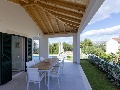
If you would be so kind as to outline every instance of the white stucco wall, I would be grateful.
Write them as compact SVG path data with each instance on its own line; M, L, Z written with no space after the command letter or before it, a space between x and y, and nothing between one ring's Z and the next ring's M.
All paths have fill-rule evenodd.
M120 45L118 42L112 39L110 40L106 43L106 53L114 53L115 54L117 52Z

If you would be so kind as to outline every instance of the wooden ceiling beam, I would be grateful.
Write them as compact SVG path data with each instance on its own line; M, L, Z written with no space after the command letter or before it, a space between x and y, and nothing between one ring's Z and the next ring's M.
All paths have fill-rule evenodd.
M21 0L22 2L29 3L29 0Z
M33 20L40 29L43 33L45 33L41 30L45 30L44 29L41 24L40 26L39 24L33 16L31 12L25 7L24 8L25 10ZM49 34L48 32L47 34Z
M66 23L68 23L74 26L79 26L81 24L77 24L73 22L66 20L62 18L57 17L57 18Z
M60 19L58 19L55 15L55 18L61 21L62 22L64 22L62 23L67 25L73 30L77 29L77 26L73 26L73 25L63 21ZM52 15L51 12L50 14ZM49 12L48 11L48 13L49 13Z
M79 11L85 12L86 6L88 5L84 5L71 2L59 0L39 0L40 3L41 1L45 3L50 3L56 5L57 5L68 8L73 9Z
M9 1L20 4L22 3L27 4L31 1L28 0L6 0Z
M53 33L55 33L53 27L51 23L50 16L49 17L48 12L47 14L45 10L44 9L44 14L48 22Z
M57 25L58 30L60 33L60 27L59 27L57 19L55 18Z
M39 14L36 8L33 6L34 7L30 7L33 9L34 13L39 19L40 23L41 21L44 26L44 27L46 30L48 34L49 32L45 24ZM42 31L43 30L45 29L42 29ZM44 32L45 31L43 31L43 32Z
M73 16L79 18L83 17L83 14L81 13L76 12L68 10L61 8L56 7L54 6L48 5L44 3L39 2L37 3L40 7L44 7L42 8L46 9L58 12L62 13Z
M64 32L66 32L65 24L63 23Z
M74 25L80 25L80 21L79 23L77 22L75 22L65 18L55 16L60 19L61 19L66 22L70 23Z
M58 13L48 10L47 9L48 12L57 17L59 17L69 20L73 22L80 23L81 21L81 19L79 19L72 17L68 16ZM82 18L82 17L81 16L81 18Z

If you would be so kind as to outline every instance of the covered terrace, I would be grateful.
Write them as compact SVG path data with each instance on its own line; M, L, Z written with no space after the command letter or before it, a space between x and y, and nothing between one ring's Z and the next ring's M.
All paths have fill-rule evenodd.
M1 48L0 55L0 86L1 84L0 89L3 90L25 90L26 86L25 75L26 66L25 62L32 60L32 53L33 47L32 49L33 44L32 41L35 40L39 40L39 47L40 51L39 55L47 59L49 55L49 45L48 40L49 38L60 37L73 37L73 62L75 63L70 63L66 62L64 76L63 74L63 79L67 80L62 82L61 85L61 90L67 90L71 85L71 88L77 88L73 90L88 90L90 89L85 89L83 81L80 74L81 70L79 65L80 61L80 35L81 33L90 21L101 5L104 1L105 0L1 0L0 3L0 38L0 50ZM12 69L16 70L16 67L19 66L19 70L21 70L24 72L19 76L15 78L12 78ZM72 83L73 83L75 82L77 86L76 87L72 87ZM51 81L51 88L53 88L52 83L54 83L57 81ZM16 43L20 45L16 47ZM21 66L18 65L22 62ZM70 80L72 78L75 80ZM71 72L74 71L75 73ZM43 88L45 88L44 85ZM20 52L22 53L17 53ZM41 89L44 90L46 89ZM53 90L55 89L50 89Z

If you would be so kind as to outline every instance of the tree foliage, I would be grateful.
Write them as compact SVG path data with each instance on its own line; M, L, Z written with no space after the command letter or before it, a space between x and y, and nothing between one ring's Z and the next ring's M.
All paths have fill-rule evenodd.
M51 43L53 44L49 44L49 53L52 54L58 54L59 52L59 44L57 43ZM73 45L63 42L63 47L64 51L72 51L73 49Z
M53 44L49 44L49 53L52 54L58 54L59 50L59 48L58 43L51 43Z
M113 54L106 54L105 51L106 51L105 48L105 44L96 44L92 43L92 41L88 39L83 40L85 41L81 41L80 45L81 49L81 52L85 54L94 54L105 60L110 61L114 58L115 58L115 55Z
M73 45L63 42L63 47L64 51L73 51Z

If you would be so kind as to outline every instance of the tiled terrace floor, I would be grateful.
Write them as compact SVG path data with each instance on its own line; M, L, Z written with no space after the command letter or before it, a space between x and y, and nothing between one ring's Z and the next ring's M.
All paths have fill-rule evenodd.
M65 62L64 69L64 74L62 76L62 81L60 81L60 88L58 88L57 81L56 77L55 79L54 77L53 80L50 80L50 90L91 90L93 89L88 89L84 88L87 86L87 87L90 85L86 85L87 83L90 84L87 82L86 84L86 79L85 81L86 77L84 76L80 76L85 74L83 72L81 74L81 70L82 71L80 65L75 63L70 62L66 60ZM4 85L0 86L0 90L26 90L26 73L24 72L22 73L18 76L14 77L13 80ZM38 90L38 84L30 83L30 85L29 90ZM41 83L41 89L39 90L47 90L47 87L44 82L44 78Z

